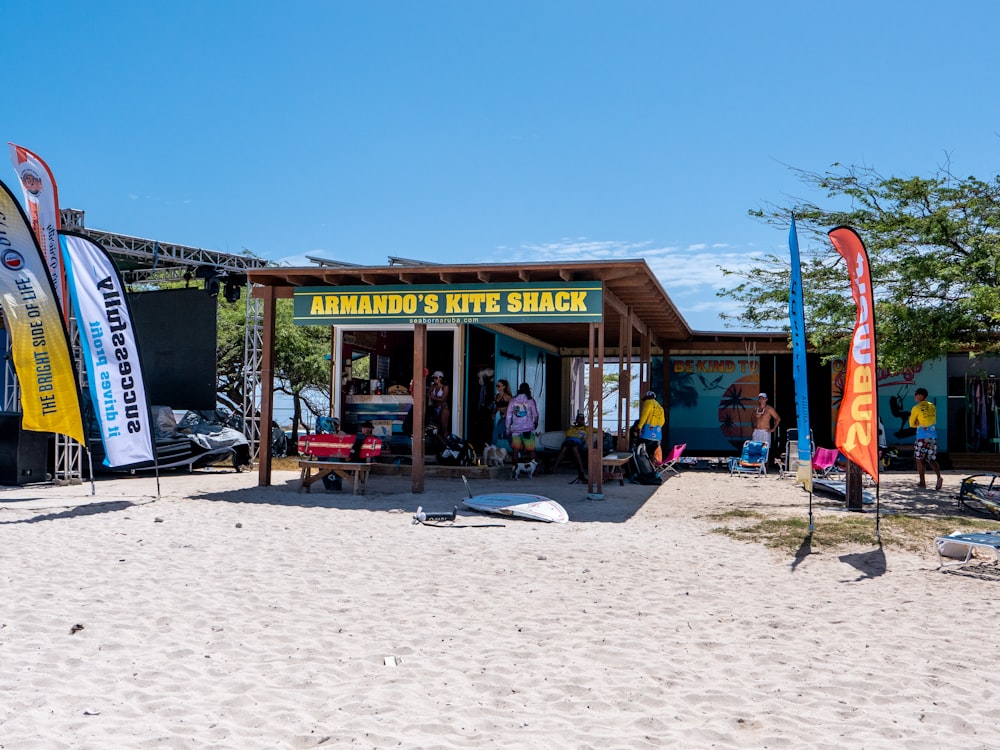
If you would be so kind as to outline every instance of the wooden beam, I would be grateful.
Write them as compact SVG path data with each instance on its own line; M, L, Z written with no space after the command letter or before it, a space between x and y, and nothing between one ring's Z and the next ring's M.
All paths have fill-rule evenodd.
M426 378L424 373L426 366L426 343L427 324L414 324L412 395L413 409L413 432L411 450L411 492L416 493L424 493L425 462L424 449L426 392Z
M630 327L631 323L629 312L619 318L619 340L620 344L618 382L618 422L616 428L616 446L620 451L623 447L618 443L623 433L623 418L626 428L631 424L629 410L631 374L630 369L631 360L630 355L630 347L625 347L625 342L630 341L631 333Z
M649 335L643 335L640 340L640 399L643 394L650 389L651 379L651 341Z
M588 446L592 445L595 438L599 441L603 440L602 389L603 385L604 350L604 323L589 323L588 392L587 411L589 429L588 434ZM603 499L603 450L591 448L587 450L589 480L587 497L591 499Z
M603 300L605 305L609 307L617 313L624 316L627 311L627 306L612 292L605 286L602 291Z
M274 343L275 339L275 314L276 308L274 288L269 286L263 289L263 304L261 374L261 422L259 426L260 444L258 470L258 486L271 486L272 459L270 446L271 426L273 415L274 363L275 359Z

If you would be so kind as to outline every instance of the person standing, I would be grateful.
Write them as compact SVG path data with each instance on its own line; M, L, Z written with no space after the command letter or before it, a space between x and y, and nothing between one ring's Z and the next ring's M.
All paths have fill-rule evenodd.
M926 488L925 473L925 466L933 469L937 477L935 489L940 490L943 484L943 480L937 460L936 419L936 406L927 400L928 392L925 388L918 388L914 394L915 406L910 410L909 425L917 430L915 438L914 457L919 478L918 488Z
M492 435L492 444L509 450L511 447L507 430L507 411L513 396L510 390L509 382L505 379L497 379L496 384L496 394L494 398L494 407L498 417Z
M758 403L753 416L753 426L752 441L765 443L769 447L772 441L771 435L776 432L781 420L779 415L774 408L767 404L768 395L762 392L758 395Z
M431 382L427 390L428 403L433 420L433 424L439 428L441 437L445 438L450 432L449 386L445 384L444 373L439 370L432 373Z
M522 453L526 455L528 460L533 460L535 456L535 434L538 425L539 415L536 403L531 394L530 386L526 383L522 383L519 387L518 391L508 405L506 420L507 431L512 447L516 454Z
M663 408L656 399L655 391L650 390L645 393L642 400L640 415L636 424L639 442L645 445L648 456L653 460L662 438L662 428L665 422L665 416Z

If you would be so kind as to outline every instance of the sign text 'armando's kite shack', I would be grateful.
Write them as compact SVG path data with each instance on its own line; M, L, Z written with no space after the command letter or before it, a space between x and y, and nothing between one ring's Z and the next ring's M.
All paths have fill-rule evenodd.
M527 283L460 285L329 287L305 287L294 291L294 320L297 325L329 325L377 323L434 324L451 324L525 322L599 322L602 317L602 282L568 282L564 284L549 283Z

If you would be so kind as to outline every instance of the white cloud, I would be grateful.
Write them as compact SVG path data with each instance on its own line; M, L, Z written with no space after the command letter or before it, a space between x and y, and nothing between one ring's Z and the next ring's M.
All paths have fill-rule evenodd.
M519 248L503 248L511 261L518 262L558 262L562 260L586 261L641 258L645 260L681 314L693 328L701 330L720 330L725 328L719 313L737 314L742 307L738 301L717 296L717 292L734 284L735 279L725 277L720 268L738 269L762 263L765 252L751 247L742 249L728 243L693 243L686 246L656 246L649 242L631 242L582 238L567 238L557 242L525 245Z

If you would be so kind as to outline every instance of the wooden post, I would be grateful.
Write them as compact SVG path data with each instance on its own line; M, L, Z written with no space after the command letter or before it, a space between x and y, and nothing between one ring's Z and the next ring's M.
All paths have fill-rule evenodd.
M603 500L603 431L602 398L604 351L604 329L603 322L589 324L588 395L588 460L589 490L587 495L588 499ZM593 445L596 436L597 446Z
M426 360L426 324L414 324L413 365L413 431L411 453L411 490L415 493L424 493L425 459L424 451L425 429L426 385L424 372Z
M260 434L258 472L258 486L270 486L272 465L271 446L271 424L273 420L273 374L275 354L274 349L276 306L275 289L271 285L262 288L263 308L262 352L261 361L261 395Z
M863 512L863 474L860 466L848 460L846 476L846 485L845 492L847 504L847 510L854 512Z
M629 308L628 313L621 316L619 330L619 361L618 384L618 415L615 444L618 450L624 449L621 443L624 435L628 435L628 429L631 423L630 406L631 360L631 308Z

